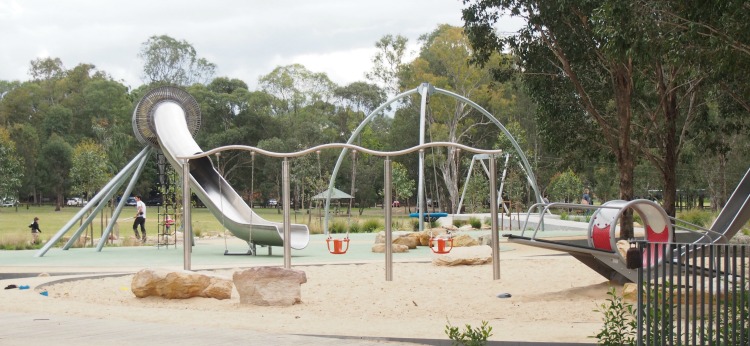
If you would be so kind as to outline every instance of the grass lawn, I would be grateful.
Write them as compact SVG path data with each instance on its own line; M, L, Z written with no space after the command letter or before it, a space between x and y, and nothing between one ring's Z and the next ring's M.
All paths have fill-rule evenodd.
M54 206L49 205L37 206L30 206L22 205L18 207L0 208L0 249L28 249L39 248L55 234L80 211L82 207L65 207L58 211L54 211ZM197 235L213 234L220 235L223 231L221 220L217 219L205 208L192 208L191 213L193 232ZM369 208L364 210L363 215L359 217L359 210L354 208L352 218L346 216L345 209L329 221L329 226L335 223L344 227L353 223L365 222L369 220L379 220L382 225L384 219L382 208ZM293 211L291 215L291 222L307 224L313 234L322 233L322 210L313 209L310 216L306 210ZM120 236L132 237L132 219L122 220L132 216L135 207L126 207L122 212L113 231L118 232ZM394 229L411 229L413 220L408 218L408 212L402 207L393 209L393 217ZM155 206L148 206L147 213L146 230L150 237L156 235L158 228L158 217L159 208ZM100 214L92 221L94 238L99 238L103 230L107 226L108 218L112 213L111 208L106 208L103 218ZM255 212L268 221L283 222L283 213L281 209L269 208L254 208ZM42 231L40 238L41 243L35 246L30 244L32 237L28 225L32 222L34 217L39 217L39 224ZM68 232L67 237L77 229L79 222Z

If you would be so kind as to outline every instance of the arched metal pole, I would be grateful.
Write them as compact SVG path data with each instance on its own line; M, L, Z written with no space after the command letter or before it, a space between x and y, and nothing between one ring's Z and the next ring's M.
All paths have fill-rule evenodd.
M393 103L402 98L411 94L418 92L418 87L400 94L389 100L371 112L359 125L352 134L346 144L351 144L354 140L372 119ZM324 234L328 237L328 230L329 212L332 192L335 184L335 179L345 156L348 148L343 148L336 163L329 181L328 191L328 195L326 199L324 211L325 211L324 226Z
M391 104L402 98L415 93L429 90L429 93L436 93L445 95L465 102L485 116L499 128L506 136L510 141L520 158L522 167L524 167L528 181L535 193L535 198L538 204L542 202L542 197L539 189L536 183L536 179L534 175L528 160L517 142L506 128L490 113L476 103L462 96L449 91L434 87L428 84L430 88L426 88L421 85L416 88L397 95L371 112L358 126L352 134L346 144L351 144L353 141L371 120ZM330 199L337 175L337 174L347 150L343 149L332 172L329 182L329 192L326 201L325 208L324 231L327 236L328 233L328 223L329 217Z

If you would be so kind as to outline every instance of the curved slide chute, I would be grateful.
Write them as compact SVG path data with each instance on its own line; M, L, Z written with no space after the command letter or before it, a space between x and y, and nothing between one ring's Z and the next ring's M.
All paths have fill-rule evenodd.
M208 157L190 160L190 182L192 190L213 214L232 234L248 242L250 254L256 254L256 245L267 246L283 246L283 224L266 220L254 212L218 172ZM164 155L178 173L182 174L182 160L178 158L203 152L195 141L188 125L190 119L179 99L173 99L168 96L173 93L183 93L189 97L183 90L168 87L167 92L158 88L146 95L136 108L136 112L147 113L148 123ZM292 224L290 246L294 249L303 249L309 244L309 228L302 224ZM156 102L146 102L148 109L144 111L141 106L152 94L161 99Z

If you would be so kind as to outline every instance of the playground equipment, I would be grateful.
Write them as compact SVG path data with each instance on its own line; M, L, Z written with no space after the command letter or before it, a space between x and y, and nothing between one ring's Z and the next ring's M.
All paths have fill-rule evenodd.
M749 169L710 228L703 228L668 216L661 206L649 200L641 199L630 201L615 200L596 206L562 203L537 203L529 209L524 226L520 235L507 234L503 235L511 242L566 252L608 279L617 282L637 282L637 269L627 267L626 254L629 242L625 240L619 240L618 224L625 211L632 210L639 216L642 225L635 230L634 240L646 240L651 251L643 252L651 254L649 259L643 258L641 262L650 266L644 269L651 270L655 276L660 274L661 258L670 258L674 260L685 255L685 251L662 254L660 243L673 243L677 237L683 242L698 244L727 243L750 219L750 169ZM550 208L574 208L594 211L587 227L588 231L585 239L569 240L554 240L542 237L540 232L544 232L546 224L554 226L554 221L545 219ZM533 231L528 231L531 215L539 215L539 220Z
M86 219L63 248L65 251L77 240L81 233L101 210L126 180L130 177L130 182L123 195L129 195L152 151L160 150L177 172L183 173L182 180L189 182L189 186L216 218L223 221L225 227L237 237L246 241L249 247L247 254L256 255L256 245L271 247L284 245L284 224L266 220L255 213L217 171L208 157L191 160L186 170L180 157L203 152L192 137L200 126L200 111L197 102L186 91L173 87L159 87L148 92L137 105L133 115L133 127L137 138L146 147L65 225L35 255L41 258L87 211L92 210L91 216ZM309 242L309 231L306 225L295 224L290 226L289 244L295 249L304 249ZM116 220L125 202L124 197L115 209L112 220ZM101 238L106 241L114 223L112 221ZM104 242L100 241L97 251L101 251Z
M542 197L528 160L517 142L506 128L490 113L474 102L462 96L449 91L437 88L427 83L423 83L418 87L395 96L374 110L361 122L348 139L347 144L351 144L356 139L367 124L393 103L401 99L417 93L421 96L420 109L420 145L425 144L425 129L427 125L426 116L428 100L432 95L443 95L465 103L479 112L496 126L509 140L513 146L521 162L523 169L526 173L527 181L534 192L534 196L537 202L542 202ZM419 213L423 213L427 210L425 205L424 192L424 151L419 151L418 178L417 196ZM344 148L341 152L329 180L329 192L334 187L335 179L348 149ZM325 206L324 232L328 235L328 227L330 203L330 198L327 198ZM424 216L419 216L419 230L424 231ZM503 151L495 151L493 155L499 155ZM496 184L492 180L490 184Z

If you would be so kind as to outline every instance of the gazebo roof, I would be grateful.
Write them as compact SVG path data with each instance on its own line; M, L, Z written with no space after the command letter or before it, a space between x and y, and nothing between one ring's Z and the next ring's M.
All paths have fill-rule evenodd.
M354 198L350 195L342 191L335 188L333 188L331 195L331 199L351 199ZM329 190L326 190L312 197L312 199L327 199Z

